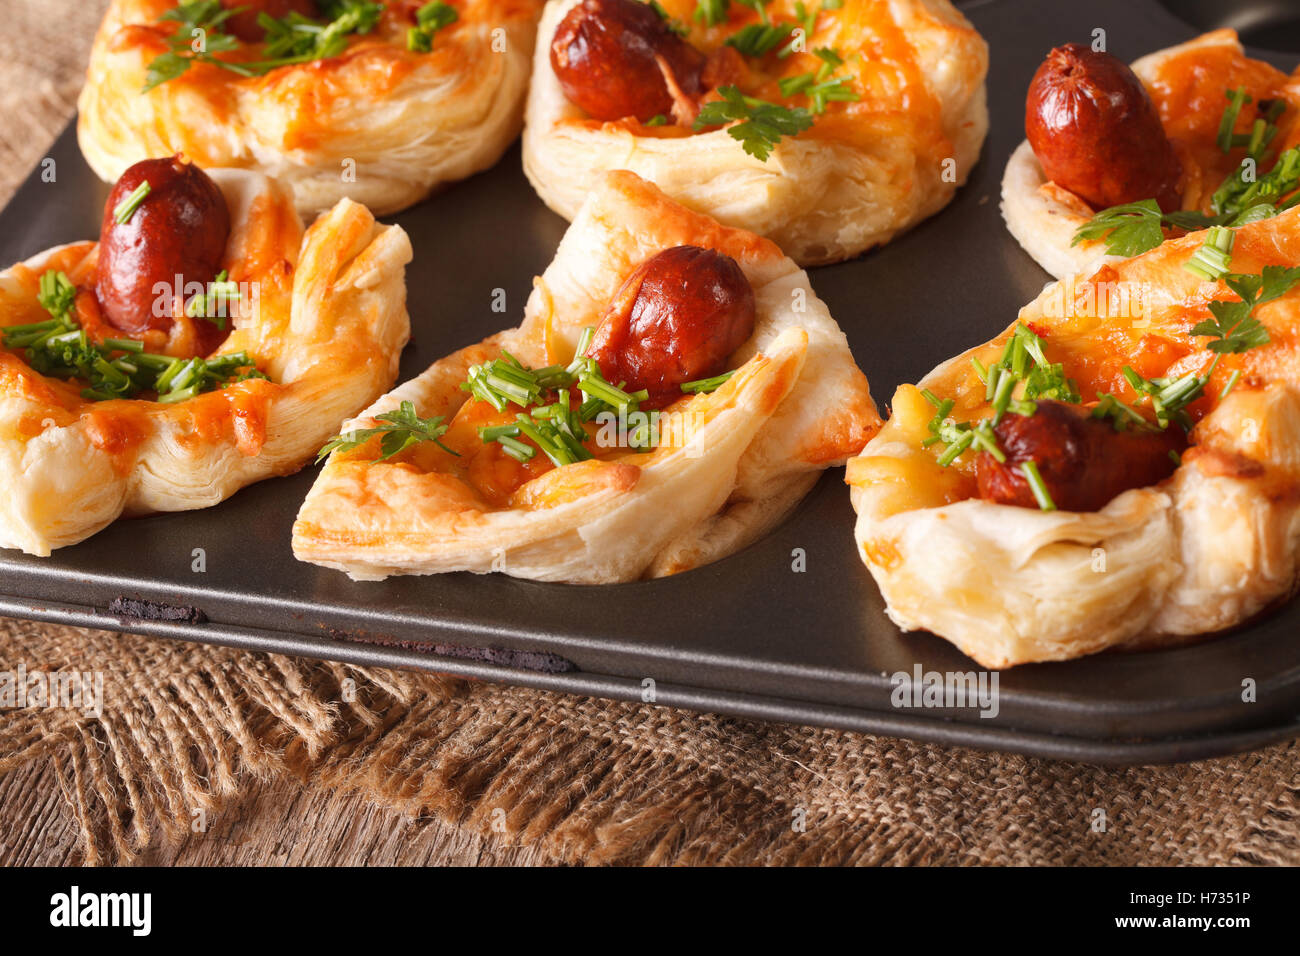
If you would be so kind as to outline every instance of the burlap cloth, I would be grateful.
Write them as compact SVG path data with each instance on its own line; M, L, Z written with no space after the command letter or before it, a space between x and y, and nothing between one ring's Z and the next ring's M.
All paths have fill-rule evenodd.
M389 671L369 670L25 622L0 621L0 671L102 671L107 699L102 718L85 717L77 710L33 708L0 712L0 773L34 760L50 763L80 824L88 862L129 861L153 841L175 839L187 829L196 808L218 815L256 781L287 772L339 788L358 788L379 802L488 833L505 831L515 843L538 843L557 859L587 862L662 863L1016 863L1021 864L1300 863L1300 746L1293 742L1245 756L1183 766L1117 770L922 745L899 740L722 718ZM4 0L6 27L0 34L0 201L7 198L73 111L88 45L103 6L83 0ZM340 682L349 676L359 685L355 702L344 703ZM1097 807L1106 812L1105 833L1091 828Z

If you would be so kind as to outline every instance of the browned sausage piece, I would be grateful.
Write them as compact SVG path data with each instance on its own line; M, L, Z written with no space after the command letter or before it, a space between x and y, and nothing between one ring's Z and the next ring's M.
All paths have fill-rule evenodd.
M634 0L583 0L562 19L551 45L551 64L567 98L596 120L612 120L634 117L642 121L671 113L675 101L660 66L661 61L669 69L679 90L690 98L702 93L700 77L706 57L671 30L666 22L647 4Z
M114 328L136 335L150 329L168 329L172 325L170 295L166 307L154 309L160 298L155 286L161 283L173 290L178 274L183 284L210 282L218 273L230 231L229 211L224 197L208 174L180 156L146 160L129 167L114 186L107 201L101 230L96 291L104 317ZM147 180L150 191L125 223L115 222L116 207Z
M1154 198L1166 213L1181 208L1181 167L1144 85L1127 65L1110 54L1098 52L1083 44L1069 44L1053 49L1034 75L1028 91L1025 119L1026 136L1047 178L1079 196L1096 209Z
M1095 512L1125 490L1158 484L1175 470L1176 464L1169 454L1186 448L1186 435L1175 425L1158 433L1132 430L1116 431L1110 421L1091 418L1087 409L1057 401L1038 401L1035 415L1006 414L994 430L1007 461L1001 464L988 452L980 452L977 461L977 481L981 499L1030 508L1039 507L1018 465L1033 459L1057 508L1064 511Z
M626 382L627 390L648 389L651 397L646 407L658 407L681 397L680 384L715 376L727 370L727 359L752 335L755 319L755 298L749 281L733 258L697 246L677 246L647 259L623 284L611 302L586 354L597 361L606 379L612 383Z
M314 0L221 0L222 6L227 9L241 9L225 23L226 30L243 42L261 42L266 32L258 22L258 14L264 12L274 19L281 19L294 12L310 18L317 18L318 12Z

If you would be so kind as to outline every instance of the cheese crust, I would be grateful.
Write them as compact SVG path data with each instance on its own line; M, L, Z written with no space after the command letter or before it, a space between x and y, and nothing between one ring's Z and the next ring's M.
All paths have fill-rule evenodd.
M984 92L988 46L970 24L945 0L846 0L841 10L823 10L806 48L833 47L848 61L861 101L835 104L805 133L781 141L765 163L751 156L723 129L689 134L680 127L648 127L634 120L597 123L568 101L550 64L550 45L560 22L577 0L549 0L539 24L523 141L524 170L548 207L570 220L607 169L628 169L653 182L684 205L731 225L768 237L800 265L815 265L848 259L888 240L943 208L969 176L989 126ZM664 8L691 29L689 41L706 52L719 48L736 27L705 28L692 19L694 0L666 0ZM787 71L815 69L816 58L801 54L784 61ZM794 16L793 2L776 0L766 8L773 15ZM779 100L774 80L756 94Z
M345 199L305 231L287 189L261 174L240 170L208 169L230 208L232 228L223 264L232 279L253 292L230 319L234 329L215 355L246 351L270 381L249 379L171 405L139 399L92 402L81 398L81 385L39 375L16 352L0 349L0 546L42 556L89 537L119 517L211 507L250 483L303 468L344 419L371 402L395 381L400 353L409 336L403 269L412 256L408 238L399 227L380 225L364 207ZM85 241L50 250L0 273L0 326L18 325L49 318L37 300L39 276L50 268L64 270L75 283L93 280L99 244Z
M1283 99L1288 103L1270 152L1275 154L1300 142L1300 125L1294 121L1300 106L1300 77L1290 76L1261 61L1247 57L1235 31L1223 28L1141 58L1130 65L1149 93L1184 170L1180 183L1183 208L1209 212L1209 197L1240 162L1240 150L1229 157L1216 146L1216 138L1225 103L1224 90L1244 88L1253 101ZM1019 145L1007 163L1002 183L1002 213L1012 235L1038 264L1058 280L1070 274L1088 274L1116 257L1107 256L1104 240L1087 240L1072 246L1075 231L1095 214L1083 199L1047 179L1027 140Z
M620 284L641 262L666 248L692 243L735 258L755 291L757 318L753 335L730 360L738 370L717 392L682 399L666 409L660 446L648 453L625 450L545 471L514 489L507 500L490 502L476 462L453 458L428 442L381 462L377 443L332 455L304 503L294 527L293 548L298 559L346 571L354 579L465 570L571 583L612 583L681 572L731 554L769 529L801 499L823 469L840 464L881 425L865 378L855 365L842 332L809 287L807 276L771 242L689 211L628 171L608 173L567 232L552 263L536 282L521 325L448 356L378 401L344 428L370 427L375 416L411 401L420 417L455 416L469 396L459 388L470 365L494 359L504 349L534 368L571 361L584 327L595 326Z
M278 68L260 77L245 77L212 66L194 65L183 75L142 94L149 62L165 50L172 25L158 26L159 17L175 5L173 0L113 0L95 39L85 85L79 101L78 140L89 164L104 181L113 181L138 158L182 153L202 167L236 167L261 171L290 185L299 211L310 217L349 196L381 216L411 206L440 186L493 166L519 132L540 0L469 0L456 4L460 19L436 33L431 53L413 53L406 49L405 27L392 8L371 34L351 38L347 49L337 57Z
M904 630L927 629L946 638L987 668L1073 658L1110 648L1159 647L1184 643L1240 623L1294 592L1300 557L1300 287L1254 311L1271 336L1267 345L1224 357L1205 390L1204 409L1174 475L1158 486L1124 491L1097 513L1044 512L975 498L971 453L946 470L937 464L938 450L922 447L934 410L917 389L956 399L953 416L960 421L989 412L971 358L993 364L1012 330L939 366L916 386L902 386L892 399L893 418L848 466L860 554L881 589L891 618ZM1189 330L1208 316L1207 301L1235 298L1222 282L1203 282L1182 267L1206 237L1197 232L1086 275L1049 285L1018 317L1046 340L1048 361L1061 361L1087 401L1102 391L1133 399L1120 369L1131 363L1146 377L1203 372L1213 356ZM1300 263L1300 208L1235 230L1232 271L1259 275L1264 266ZM1218 400L1234 370L1241 373L1228 397Z

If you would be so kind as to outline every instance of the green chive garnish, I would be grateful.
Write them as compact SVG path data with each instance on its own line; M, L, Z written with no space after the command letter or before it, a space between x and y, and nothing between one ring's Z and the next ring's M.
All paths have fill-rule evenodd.
M1041 510L1046 511L1053 511L1057 509L1052 499L1035 461L1029 460L1021 463L1020 468Z
M151 193L151 184L146 180L140 183L132 192L114 208L114 220L119 226L128 222L147 196Z

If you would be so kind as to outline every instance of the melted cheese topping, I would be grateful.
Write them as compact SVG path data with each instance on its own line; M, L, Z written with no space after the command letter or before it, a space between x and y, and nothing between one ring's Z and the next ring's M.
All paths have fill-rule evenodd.
M641 468L689 444L694 429L734 406L742 388L771 361L760 353L741 366L723 386L711 393L686 397L659 411L659 443L650 451L625 448L614 441L615 425L598 420L584 424L588 439L582 443L594 458L558 468L523 434L518 439L536 450L532 458L523 463L510 456L498 442L483 442L477 429L514 422L521 409L512 403L501 413L485 402L470 397L451 415L446 432L440 440L445 449L433 442L420 442L386 460L416 474L441 474L464 485L478 510L547 508L592 494L597 487L612 486L626 489L634 486ZM372 462L381 459L381 438L377 435L358 448L335 456L343 461ZM772 405L790 388L790 373L774 377L767 399ZM486 356L488 361L500 355L497 351ZM630 418L629 427L639 423Z
M337 109L351 109L359 92L374 98L388 98L418 70L421 83L472 82L476 70L486 68L482 57L495 55L481 43L484 30L537 18L541 0L450 0L459 20L435 32L432 51L420 54L407 49L407 30L415 24L414 13L423 3L397 0L387 3L385 12L371 33L349 35L346 49L336 57L279 67L261 76L246 77L220 67L194 63L184 74L162 85L202 96L213 115L228 121L237 115L240 96L251 93L279 106L289 124L284 141L285 148L311 150L328 141L338 130L332 119ZM165 53L177 25L160 18L177 4L172 0L122 0L109 12L120 19L108 25L110 48L115 54L138 50L153 56ZM227 62L252 62L265 59L265 43L241 43L237 49L217 55Z
M1207 304L1213 300L1238 301L1222 282L1203 282L1182 267L1201 244L1199 235L1169 240L1144 255L1100 268L1089 280L1054 282L1018 318L1044 340L1047 361L1062 364L1066 375L1076 380L1083 403L1090 404L1104 391L1137 406L1140 398L1121 373L1128 364L1145 377L1179 377L1190 372L1204 373L1213 360L1206 338L1190 336L1192 327L1211 316ZM937 464L943 445L922 446L936 409L921 395L920 386L955 402L951 415L956 421L977 421L992 414L971 357L988 366L998 361L1014 324L995 339L942 364L917 386L903 385L894 394L891 419L860 457L850 460L845 480L854 487L872 487L881 493L871 504L878 516L946 504L976 496L974 470L977 453L967 452L946 469ZM1253 314L1269 331L1270 343L1239 354L1224 354L1199 400L1187 408L1197 423L1214 411L1232 373L1241 372L1232 396L1239 401L1275 382L1300 382L1300 285L1280 298L1257 308ZM1232 258L1232 271L1258 275L1266 265L1290 265L1300 261L1299 209L1237 229ZM1214 431L1196 427L1190 438L1201 450L1184 455L1185 462L1212 448Z
M818 12L812 35L805 40L805 51L780 59L774 53L760 58L744 57L744 70L734 81L744 94L787 106L809 107L807 95L781 96L779 80L816 71L825 64L810 51L823 47L833 48L846 61L829 79L850 78L849 88L860 97L858 101L832 101L799 138L843 143L858 147L890 140L907 141L927 160L951 156L953 147L943 128L941 104L923 74L918 50L886 0L847 0L841 9ZM727 20L709 29L693 18L696 0L662 0L668 14L690 28L686 40L706 54L715 52L744 27L762 22L753 7L731 2ZM593 120L574 121L595 127L624 128L641 137L676 138L692 135L692 131L676 125L647 126L632 118L604 123ZM773 24L799 22L793 0L775 0L765 7ZM935 18L931 25L975 36L973 27ZM807 6L816 9L821 0L809 0Z
M283 389L272 381L247 379L172 405L139 398L91 402L80 395L85 382L45 377L31 368L18 351L0 348L0 395L21 395L40 409L22 414L8 437L33 438L49 427L61 427L83 419L93 445L113 456L115 465L123 475L132 467L134 452L154 431L157 417L165 416L182 426L177 440L190 448L229 440L243 455L256 456L265 441L270 403ZM212 355L246 351L263 368L282 343L287 330L295 261L303 229L291 206L264 193L252 201L248 219L251 227L232 237L223 265L233 280L256 286L261 303L256 324L233 331ZM40 271L19 263L7 271L17 288L0 298L0 328L42 321L51 317L37 300L40 276L48 270L62 271L81 289L74 308L91 341L131 337L102 321L94 297L87 289L94 287L98 257L98 242L79 242L60 248L46 258ZM185 318L170 335L155 330L138 337L149 350L184 357L194 355L194 337L183 334L191 321Z
M1293 78L1262 61L1249 58L1237 47L1235 33L1220 30L1160 60L1146 85L1169 138L1183 164L1184 207L1209 212L1210 197L1227 176L1239 168L1245 148L1236 148L1225 155L1215 143L1226 103L1225 90L1244 89L1252 101L1240 110L1234 133L1249 133L1260 100L1286 99L1288 107L1276 124L1280 129L1269 149L1268 169L1277 153L1300 142L1300 124L1295 123L1300 104L1300 90L1293 86Z

